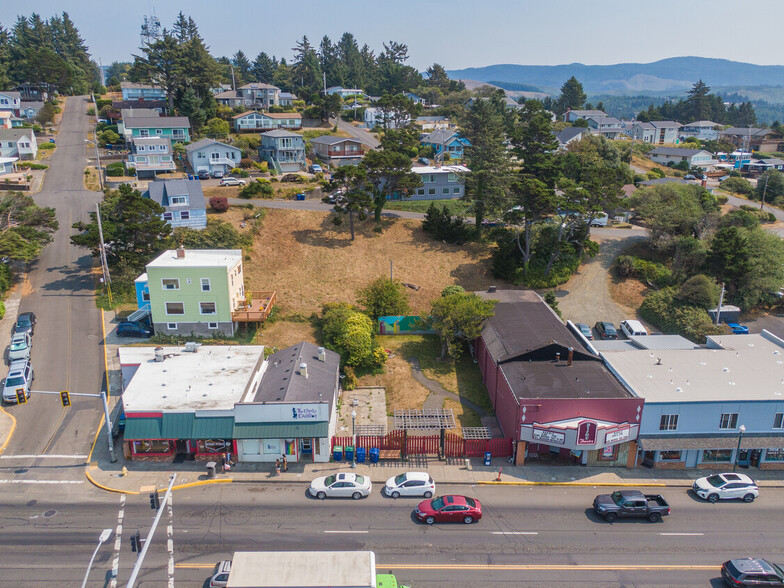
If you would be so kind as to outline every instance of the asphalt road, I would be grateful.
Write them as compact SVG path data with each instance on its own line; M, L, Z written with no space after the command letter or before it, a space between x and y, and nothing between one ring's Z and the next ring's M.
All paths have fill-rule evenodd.
M161 586L172 580L181 586L201 586L215 563L239 550L291 550L370 549L376 552L379 572L393 572L403 584L415 586L537 586L541 585L622 586L704 586L717 581L719 564L732 557L760 555L784 562L784 531L779 523L783 489L768 489L752 504L729 502L710 504L693 498L682 488L648 490L665 495L674 511L659 524L633 520L609 524L597 519L589 509L594 495L609 489L548 487L441 486L440 493L467 493L482 500L485 516L479 523L426 526L411 520L417 498L393 500L381 496L376 487L369 499L318 501L305 496L305 484L231 484L176 491L171 511L165 510L146 559L139 586ZM70 491L61 502L56 491L36 499L13 489L0 506L0 551L3 555L3 584L8 585L74 585L81 580L101 530L122 525L120 540L114 535L99 550L90 578L92 586L111 586L112 568L116 565L118 586L126 583L136 556L130 551L129 538L138 528L144 538L154 516L146 494L124 497L84 489L82 498Z
M330 121L338 125L339 130L343 131L355 138L358 139L365 145L371 149L376 149L380 147L380 142L376 136L368 131L357 127L339 118L331 120L333 121Z
M88 219L88 213L93 210L100 193L83 190L83 172L86 162L87 101L85 97L68 97L58 137L57 149L47 161L49 165L42 191L34 197L38 205L56 208L60 228L28 272L19 311L34 311L37 317L31 361L35 372L33 390L99 393L102 374L100 316L94 301L93 260L89 251L70 245L71 223ZM15 476L20 479L37 478L55 479L88 454L103 410L99 399L72 397L71 408L62 408L59 396L34 394L25 405L5 407L17 420L17 427L0 463L0 479L8 470L2 467L14 455ZM26 459L18 456L44 456Z

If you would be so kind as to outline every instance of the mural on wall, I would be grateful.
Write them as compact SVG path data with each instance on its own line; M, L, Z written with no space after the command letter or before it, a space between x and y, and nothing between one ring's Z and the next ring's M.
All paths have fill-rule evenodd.
M425 320L418 316L383 316L378 318L378 335L385 335L412 334L436 334L433 330L429 329Z

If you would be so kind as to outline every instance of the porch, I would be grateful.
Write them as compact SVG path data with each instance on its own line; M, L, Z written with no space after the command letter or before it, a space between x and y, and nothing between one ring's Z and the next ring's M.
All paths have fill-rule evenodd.
M241 302L237 310L232 313L232 321L240 323L261 323L267 319L276 301L276 292L254 291L250 291L250 302Z

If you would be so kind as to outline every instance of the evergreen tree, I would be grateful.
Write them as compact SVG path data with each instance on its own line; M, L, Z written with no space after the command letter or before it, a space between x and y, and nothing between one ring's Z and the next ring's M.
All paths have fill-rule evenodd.
M297 42L296 46L293 50L295 54L295 62L291 72L292 78L296 93L304 97L308 95L317 94L321 86L321 72L318 55L306 36L303 36L301 40Z
M570 109L581 109L585 103L587 97L580 82L573 75L561 86L561 93L556 102L557 108L557 114L561 114Z
M237 86L243 85L243 84L248 82L252 79L251 74L251 63L243 51L238 50L232 58L232 64L235 69L235 76L238 76L240 81L237 82Z
M264 83L272 83L276 67L276 65L270 57L264 52L260 52L252 64L252 75L256 81Z
M202 107L202 103L194 89L189 87L185 89L179 101L179 112L182 116L186 116L189 120L193 129L194 133L199 133L206 120L206 113Z
M710 92L710 88L702 80L698 80L687 93L686 106L686 118L696 121L699 120L709 120L714 114L711 105L709 96Z

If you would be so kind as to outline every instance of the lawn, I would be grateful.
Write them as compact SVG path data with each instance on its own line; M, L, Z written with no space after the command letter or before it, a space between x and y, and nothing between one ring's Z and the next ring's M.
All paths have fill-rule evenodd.
M406 201L402 200L391 201L386 204L385 208L391 210L395 210L415 212L426 213L431 204L434 203L441 209L445 203L449 208L451 214L456 215L466 215L471 203L466 201L457 200L418 200L414 201L410 200Z

